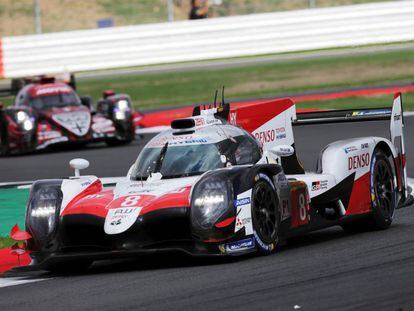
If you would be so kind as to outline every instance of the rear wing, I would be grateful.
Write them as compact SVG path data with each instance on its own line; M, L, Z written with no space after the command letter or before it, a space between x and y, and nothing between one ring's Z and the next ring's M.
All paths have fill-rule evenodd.
M401 93L395 94L392 107L380 108L353 109L347 110L336 110L312 112L301 113L297 113L297 118L292 124L293 126L297 126L313 124L322 124L346 122L358 122L379 121L383 120L390 121L390 140L394 146L398 156L396 160L397 170L397 175L399 179L405 199L409 199L406 169L406 159L404 137L403 129L404 127L404 123L402 97Z

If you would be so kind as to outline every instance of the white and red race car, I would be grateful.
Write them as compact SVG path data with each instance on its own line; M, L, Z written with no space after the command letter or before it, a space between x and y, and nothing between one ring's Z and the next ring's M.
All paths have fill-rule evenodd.
M92 99L88 96L79 97L76 91L74 76L70 75L71 81L54 77L37 77L29 79L20 79L14 80L21 83L18 87L12 87L10 91L16 94L14 106L5 108L0 102L0 155L5 155L30 152L54 146L59 146L67 144L83 144L91 142L104 141L111 146L131 142L135 136L135 126L133 122L133 115L132 102L128 94L116 94L112 91L104 91L102 99L98 101L96 109L93 108Z
M41 180L33 184L27 207L26 230L31 237L27 242L33 266L53 270L87 267L95 260L177 250L194 255L237 255L256 251L266 254L275 251L284 239L329 226L340 225L346 230L357 230L362 228L385 229L392 224L395 209L407 203L410 197L407 191L401 94L396 94L392 108L296 114L295 103L290 99L274 100L235 108L223 103L218 108L202 109L196 106L192 117L172 121L171 128L154 137L143 149L125 178L112 189L103 189L100 179L94 176L79 176L79 169L87 167L88 161L80 159L72 160L71 165L76 170L75 177L65 179ZM379 137L360 137L334 142L322 150L316 172L306 172L298 160L294 144L293 125L333 122L355 122L390 119L390 139Z

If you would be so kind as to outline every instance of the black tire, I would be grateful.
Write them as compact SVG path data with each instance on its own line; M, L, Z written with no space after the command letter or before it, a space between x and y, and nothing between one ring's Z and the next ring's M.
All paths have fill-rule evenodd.
M255 240L258 251L262 254L271 254L275 249L279 242L280 216L279 204L277 198L274 186L268 177L261 174L258 180L254 186L252 192L252 205L251 203L252 221Z
M111 147L115 146L119 146L124 145L131 143L134 139L136 134L131 131L126 130L121 136L121 139L116 138L108 139L106 142L107 145ZM126 128L130 128L130 126L129 126Z
M89 260L77 260L73 261L70 261L51 264L44 269L54 274L64 275L85 273L92 264L93 262Z
M396 200L397 198L397 189L394 183L394 171L388 157L380 150L374 151L373 161L375 161L371 166L371 170L373 185L371 185L373 193L372 200L372 214L371 219L374 229L386 229L392 224L395 209L397 204Z
M371 200L372 212L368 217L354 222L343 224L342 227L345 232L351 233L370 230L383 230L388 228L392 222L395 209L397 204L396 200L397 196L397 189L394 183L394 170L386 154L380 149L376 149L374 152L371 163Z

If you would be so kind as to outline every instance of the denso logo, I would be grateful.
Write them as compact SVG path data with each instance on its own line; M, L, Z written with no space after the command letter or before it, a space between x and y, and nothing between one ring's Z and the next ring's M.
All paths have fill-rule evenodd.
M262 143L273 142L275 139L275 130L266 130L268 131L264 131L257 133L254 134L256 138L262 142Z
M365 153L365 154L353 156L348 158L348 170L354 170L368 166L370 162L370 157L369 153Z
M279 128L263 131L259 132L254 134L257 139L264 143L272 142L278 139L281 139L286 138L286 131L285 127L279 127Z

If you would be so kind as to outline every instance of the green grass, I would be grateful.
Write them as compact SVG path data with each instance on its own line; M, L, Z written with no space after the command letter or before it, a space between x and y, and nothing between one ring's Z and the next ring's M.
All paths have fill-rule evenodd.
M250 65L221 69L204 69L200 70L169 73L159 73L124 77L106 78L78 82L79 93L91 95L96 99L100 97L103 89L112 89L130 94L133 99L136 108L151 108L200 102L212 100L215 89L225 85L227 98L239 98L269 96L278 96L290 93L298 93L309 90L382 84L393 82L414 81L414 53L410 51L401 51L399 52L387 52L361 56L353 56L337 58L324 58L316 60L301 60L270 64ZM331 105L334 109L335 102L310 103L316 107ZM343 104L350 101L337 102ZM352 99L350 104L356 104ZM411 103L409 108L414 109Z
M29 189L21 189L12 188L8 189L0 189L0 236L5 236L9 235L12 228L17 222L20 228L24 228L25 212L25 208L26 204L29 194Z
M0 249L6 248L11 246L16 243L15 242L14 240L13 240L9 237L1 237L0 235Z
M320 101L302 102L297 104L297 108L312 108L316 107L324 109L361 108L384 107L391 107L393 99L393 94L387 94L389 95L384 95L372 97L353 97L341 99L333 100ZM405 111L411 110L412 112L414 109L414 93L407 93L403 95L403 103Z
M378 85L394 82L401 82L414 81L414 51L395 51L377 53L366 55L291 61L254 65L241 65L236 67L221 69L205 69L167 73L154 73L123 77L103 78L79 81L78 85L79 93L83 95L91 95L96 100L101 97L102 90L109 89L130 94L136 108L151 108L189 104L213 100L214 89L226 85L226 98L252 98L266 96L279 96L313 90L319 90L343 87ZM354 98L335 101L326 101L306 103L300 103L301 107L327 108L358 107L383 104L389 105L391 95L379 98ZM410 94L405 101L405 109L414 110L413 98ZM2 100L7 104L12 104L12 98Z

